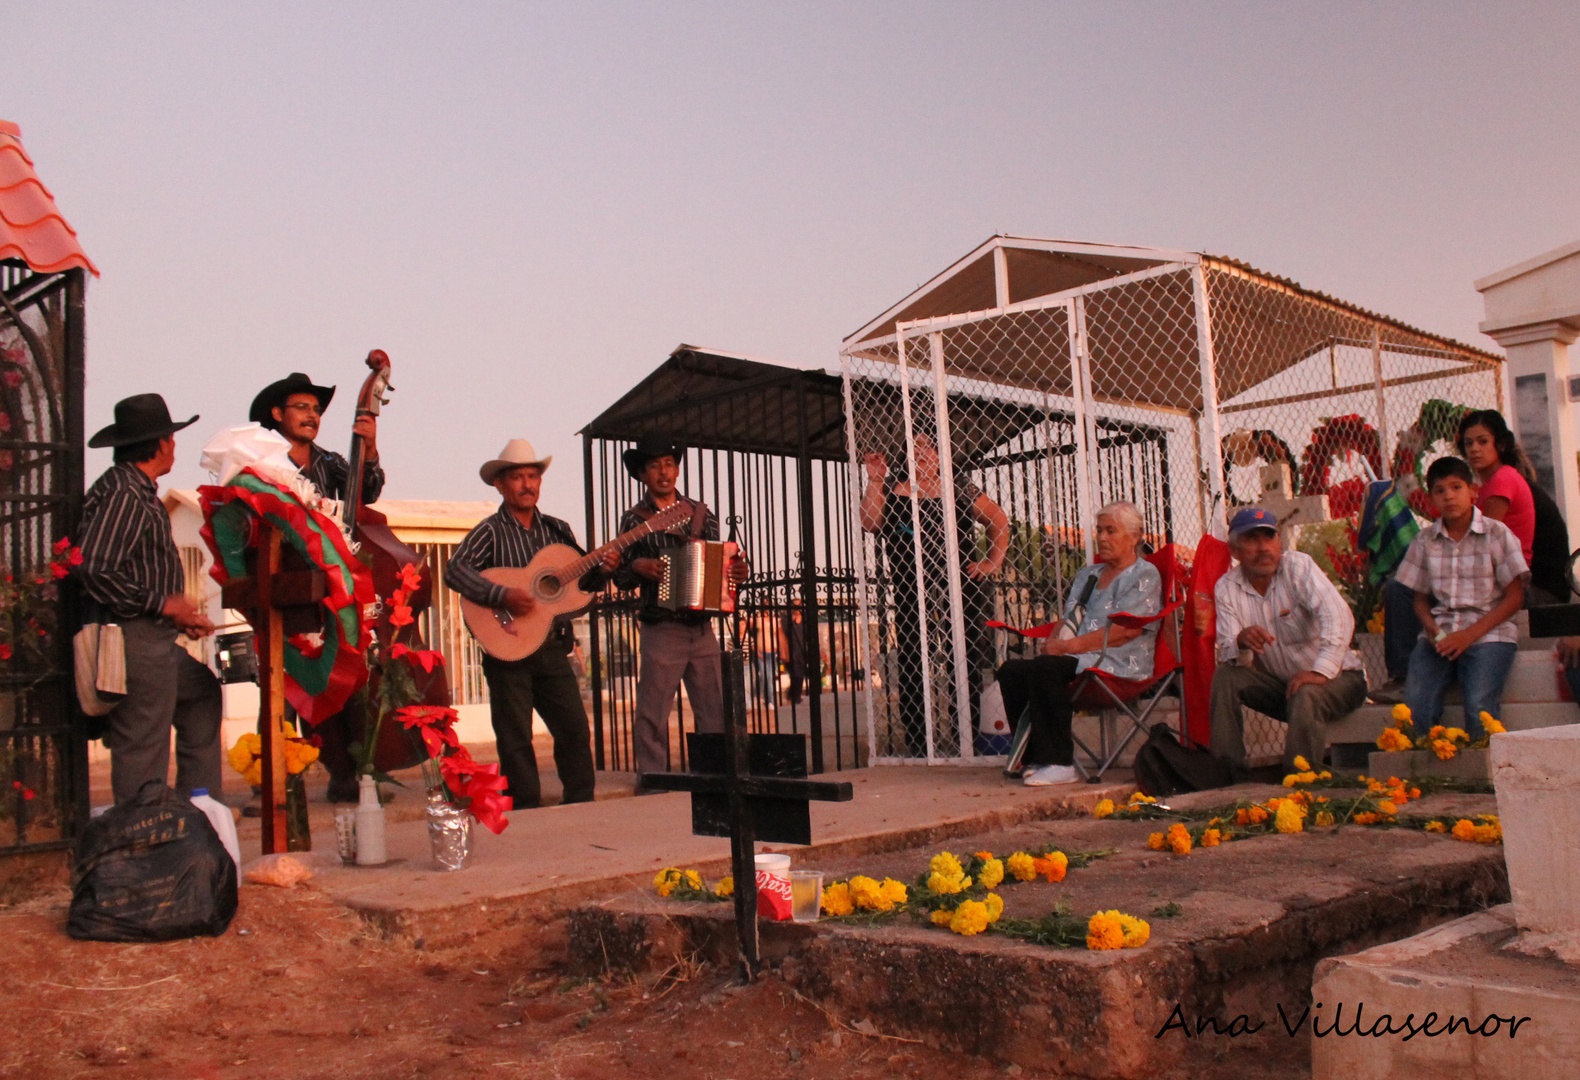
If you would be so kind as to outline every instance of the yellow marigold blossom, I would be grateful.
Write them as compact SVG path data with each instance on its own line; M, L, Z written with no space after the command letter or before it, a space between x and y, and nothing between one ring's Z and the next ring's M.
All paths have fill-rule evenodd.
M1124 931L1118 911L1096 912L1089 920L1087 936L1087 947L1092 950L1110 950L1124 947Z
M1150 927L1148 923L1141 919L1120 913L1119 917L1123 936L1123 948L1137 948L1146 943L1150 936Z
M1412 715L1408 706L1402 703L1394 705L1391 711L1391 716L1397 726L1412 726Z
M1469 819L1461 819L1457 821L1452 830L1453 837L1460 840L1469 841L1473 839L1474 831L1474 825Z
M948 875L939 872L935 872L929 875L927 886L932 892L940 894L953 894L961 892L970 887L972 879L962 874Z
M1221 842L1221 831L1215 828L1207 828L1203 833L1200 843L1202 847L1210 847L1219 846Z
M977 883L989 889L996 888L1004 879L1005 874L1003 862L990 856L985 860L982 868L977 876Z
M1105 798L1097 803L1093 810L1093 815L1095 818L1102 819L1109 817L1115 812L1116 807L1112 800Z
M1469 842L1488 843L1500 843L1502 838L1501 825L1495 815L1482 815L1477 819L1485 823L1478 824L1468 819L1460 819L1451 830L1451 835L1456 839Z
M1392 816L1397 813L1397 807L1395 803L1389 800L1381 800L1378 804L1378 809L1383 815Z
M1317 775L1319 779L1332 779L1332 772L1325 770Z
M1192 841L1188 831L1182 823L1175 823L1167 830L1167 839L1169 847L1175 854L1188 854L1192 847Z
M1127 803L1133 805L1142 803L1153 804L1157 802L1156 798L1146 795L1138 790L1132 794Z
M687 870L683 872L685 881L691 888L701 891L703 884L700 874L694 870Z
M1279 806L1275 819L1275 827L1278 832L1286 834L1300 832L1304 830L1304 811L1300 805L1287 799Z
M1045 877L1048 882L1055 883L1063 880L1066 875L1068 864L1068 858L1063 852L1055 851L1044 857L1033 860L1034 870Z
M893 906L904 904L908 901L908 891L905 884L892 878L885 878L880 887L880 896L891 906L883 910L890 910Z
M1155 832L1149 835L1147 845L1149 849L1159 851L1165 850L1165 835L1161 832Z
M1381 820L1381 815L1372 812L1356 813L1352 819L1356 824L1363 825L1368 825L1373 824Z
M1432 821L1425 824L1424 831L1429 832L1442 834L1447 832L1447 827L1445 823L1441 821Z
M1489 734L1505 733L1507 729L1500 721L1492 717L1490 713L1486 711L1482 711L1478 716L1485 731Z
M734 888L733 876L726 876L719 881L715 886L713 891L715 896L725 898L733 896Z
M1009 874L1019 881L1023 882L1033 880L1037 875L1033 858L1024 852L1018 851L1009 856L1006 865Z
M883 905L879 884L875 879L862 875L856 875L850 879L847 886L852 903L856 908L871 910L887 910Z
M941 926L948 926L951 922L954 913L949 910L936 910L931 913L930 919L933 924Z
M1436 725L1429 729L1428 738L1435 739L1442 737L1447 729L1444 725Z
M677 868L665 868L658 873L654 879L655 888L661 897L668 897L684 879L683 872Z
M246 782L255 786L262 785L261 739L256 732L246 732L239 737L237 741L227 753L228 762L235 771L241 774Z
M988 893L984 900L987 910L990 923L997 922L1002 915L1004 904L1002 898L996 893Z
M1367 631L1373 633L1380 634L1385 632L1386 622L1384 609L1380 607L1369 617L1367 624Z
M1385 728L1377 740L1377 746L1384 751L1403 751L1412 749L1414 745L1411 739L1402 733L1398 728Z
M1431 743L1431 747L1436 756L1441 760L1448 760L1453 758L1456 754L1456 748L1454 744L1445 739L1434 739Z
M1310 771L1311 766L1307 760L1301 755L1296 755L1293 761L1294 768L1299 772L1303 772Z
M985 930L991 921L987 905L981 901L965 900L957 907L948 925L952 932L966 936L978 934Z
M1417 787L1411 787L1408 793L1410 799L1419 799L1421 796L1421 790Z
M957 857L949 852L945 851L933 857L930 862L930 870L934 873L957 877L962 876L964 871L962 865Z
M1463 729L1455 727L1450 727L1445 730L1443 737L1456 743L1469 741L1469 734Z
M1332 826L1335 821L1334 815L1329 811L1319 811L1315 818L1315 824L1320 827Z
M844 882L834 882L824 888L821 903L822 911L831 916L843 916L850 915L855 909L848 884Z

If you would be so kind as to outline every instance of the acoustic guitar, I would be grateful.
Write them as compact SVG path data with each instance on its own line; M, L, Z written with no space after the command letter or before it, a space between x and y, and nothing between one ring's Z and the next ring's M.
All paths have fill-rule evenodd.
M686 503L679 501L637 526L581 557L568 545L559 544L544 546L525 567L496 567L482 571L482 577L507 588L523 588L529 592L535 604L528 613L518 616L504 609L489 608L460 597L460 605L466 625L485 652L499 660L519 660L535 652L547 638L557 619L576 615L590 604L593 596L579 587L578 581L610 551L621 551L644 537L690 520L693 511Z

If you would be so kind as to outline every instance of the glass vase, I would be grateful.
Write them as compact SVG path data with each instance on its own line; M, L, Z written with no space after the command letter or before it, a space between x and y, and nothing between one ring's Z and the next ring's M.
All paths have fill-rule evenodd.
M287 774L285 786L286 794L285 806L286 818L286 851L311 851L311 839L306 788L303 774Z

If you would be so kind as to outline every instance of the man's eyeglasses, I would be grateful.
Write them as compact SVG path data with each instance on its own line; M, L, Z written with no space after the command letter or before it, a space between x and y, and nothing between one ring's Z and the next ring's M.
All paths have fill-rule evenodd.
M323 415L323 410L320 405L314 402L298 402L286 404L284 408L289 410L293 410L306 413L310 415L319 416Z

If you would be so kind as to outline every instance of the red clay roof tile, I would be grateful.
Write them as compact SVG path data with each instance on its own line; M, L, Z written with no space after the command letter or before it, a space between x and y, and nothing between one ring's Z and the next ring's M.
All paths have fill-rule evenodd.
M21 143L19 126L0 119L0 259L21 259L36 272L52 273L72 268L83 268L98 276L99 272L83 250L73 229L60 213L51 194L40 181Z

